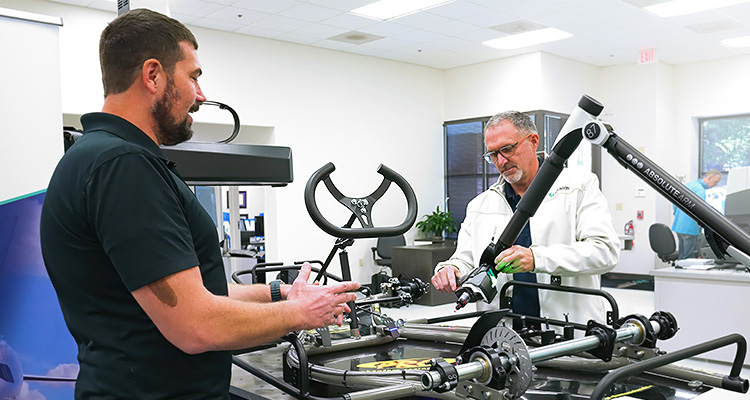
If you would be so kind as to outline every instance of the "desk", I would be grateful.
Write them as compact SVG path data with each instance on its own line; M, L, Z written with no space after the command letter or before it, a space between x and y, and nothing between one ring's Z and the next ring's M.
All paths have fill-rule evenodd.
M428 245L402 246L396 246L392 248L392 272L394 277L401 275L406 279L419 278L429 285L435 265L439 262L447 260L456 250L455 241L429 244ZM454 294L437 292L431 286L429 292L419 299L415 301L416 304L429 305L429 306L454 302L458 299Z
M750 293L750 273L738 269L722 270L688 270L671 267L650 271L655 278L654 306L656 311L668 311L674 315L680 329L674 337L656 344L665 351L673 351L733 333L738 333L750 339L750 320L747 316L747 300ZM696 357L731 363L734 359L736 345L731 345ZM750 364L746 357L745 364Z

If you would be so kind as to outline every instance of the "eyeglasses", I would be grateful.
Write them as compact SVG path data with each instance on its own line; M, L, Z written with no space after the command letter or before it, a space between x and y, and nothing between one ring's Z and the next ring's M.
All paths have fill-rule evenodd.
M515 143L508 145L504 146L497 150L488 152L483 155L484 160L489 164L493 164L497 161L498 153L505 158L511 157L515 154L517 146L529 137L531 136L531 133Z

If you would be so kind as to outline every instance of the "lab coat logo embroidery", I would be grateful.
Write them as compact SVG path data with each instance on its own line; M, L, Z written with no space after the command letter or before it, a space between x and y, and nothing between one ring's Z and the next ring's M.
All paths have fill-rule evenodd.
M559 191L564 190L569 190L571 189L567 186L562 186L558 188L553 192L548 193L548 196L551 197L552 197L558 193Z

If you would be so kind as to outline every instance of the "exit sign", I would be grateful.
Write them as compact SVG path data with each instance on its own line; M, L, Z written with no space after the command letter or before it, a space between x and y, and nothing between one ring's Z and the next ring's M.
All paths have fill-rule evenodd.
M655 49L649 49L645 50L641 50L639 54L638 63L640 65L653 63L657 61L658 61L656 54Z

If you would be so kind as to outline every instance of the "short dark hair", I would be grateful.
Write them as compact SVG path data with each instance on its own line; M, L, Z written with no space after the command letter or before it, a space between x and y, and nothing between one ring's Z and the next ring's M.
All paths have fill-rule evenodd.
M104 95L115 94L126 91L132 85L144 62L149 59L156 59L164 66L168 73L172 73L177 62L183 58L183 53L179 43L184 41L190 43L195 49L199 47L194 36L187 27L178 21L159 13L146 9L135 9L120 16L111 22L103 31L100 38L99 49Z
M490 119L486 124L483 132L486 137L486 132L503 121L509 121L516 129L518 131L519 137L525 134L537 133L536 126L529 116L521 112L511 110L496 114L490 118Z

